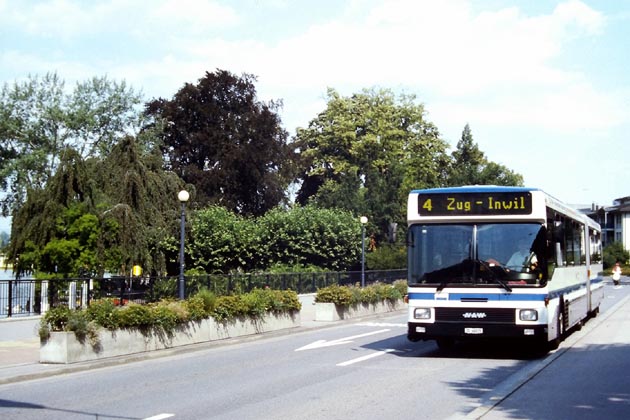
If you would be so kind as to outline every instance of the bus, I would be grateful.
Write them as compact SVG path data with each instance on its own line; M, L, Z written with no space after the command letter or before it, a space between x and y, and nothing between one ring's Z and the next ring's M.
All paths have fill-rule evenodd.
M413 190L408 197L408 229L407 236L408 258L408 337L409 341L436 340L439 349L450 349L458 341L484 338L501 339L519 339L545 350L555 349L569 330L580 328L587 318L597 314L604 295L601 232L600 224L537 188L490 186L464 186L460 187ZM518 247L525 247L526 256L514 262L512 256L520 251Z

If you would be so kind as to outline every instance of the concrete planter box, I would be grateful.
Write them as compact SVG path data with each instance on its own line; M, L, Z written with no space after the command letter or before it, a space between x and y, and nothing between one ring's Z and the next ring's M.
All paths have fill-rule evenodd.
M66 364L145 352L223 339L244 336L297 327L301 325L299 310L292 313L276 314L269 314L260 319L241 318L224 322L218 322L213 319L208 319L197 322L191 322L178 328L171 334L164 334L130 329L113 331L105 329L100 330L97 343L92 343L86 338L82 343L78 340L74 332L52 332L48 340L40 342L40 363L47 363Z
M333 303L315 303L315 321L335 321L366 316L382 313L393 312L404 308L404 304L403 300L392 301L385 300L372 304L360 304L349 306L340 306Z

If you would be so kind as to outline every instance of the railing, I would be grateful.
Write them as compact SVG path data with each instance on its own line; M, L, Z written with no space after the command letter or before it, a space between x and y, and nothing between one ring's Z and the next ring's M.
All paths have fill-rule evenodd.
M44 314L49 308L63 305L72 308L87 307L92 299L112 298L116 304L123 305L130 302L143 303L158 301L162 298L177 298L177 277L121 277L108 278L40 279L0 280L0 318ZM185 295L189 296L204 288L213 292L217 295L227 295L247 292L257 288L267 288L283 290L295 290L298 294L313 293L320 288L334 284L345 285L361 283L361 271L356 271L344 272L292 273L273 274L263 273L201 275L185 277ZM365 285L377 282L392 283L397 280L406 279L407 271L403 270L375 270L365 271Z

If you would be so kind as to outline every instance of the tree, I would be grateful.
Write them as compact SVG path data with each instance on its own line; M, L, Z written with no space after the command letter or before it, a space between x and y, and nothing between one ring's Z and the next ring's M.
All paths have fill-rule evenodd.
M437 128L425 119L424 106L415 103L414 95L400 95L397 99L390 90L365 90L350 97L343 97L333 89L329 89L327 108L310 122L307 129L297 129L296 144L301 152L301 186L296 198L299 204L313 203L322 207L335 207L345 209L355 214L368 215L371 223L379 228L378 236L383 239L391 222L404 226L406 197L411 189L441 186L444 180L448 159L446 152L447 145L439 136Z
M76 150L70 148L63 154L58 169L41 190L29 190L26 201L15 214L8 254L13 259L19 259L18 272L36 271L43 274L59 273L65 275L78 275L83 269L101 274L106 271L114 273L125 273L132 265L140 264L147 273L163 273L177 254L177 245L169 245L177 236L179 203L175 197L184 184L174 173L163 171L160 153L143 152L132 135L119 140L106 158L96 157L84 160Z
M29 272L33 270L39 270L50 273L56 272L59 268L65 270L70 268L80 252L78 242L72 243L62 241L74 239L72 234L68 234L68 229L78 218L94 209L92 184L89 180L88 172L83 160L75 150L68 148L61 155L61 160L56 171L45 186L28 189L26 202L14 213L11 237L7 253L10 258L19 262L14 269L17 273ZM43 257L43 250L48 246L47 257ZM67 274L71 271L60 271Z
M469 125L467 123L462 133L462 137L458 142L456 150L452 154L452 160L448 182L449 186L472 185L492 185L515 186L523 186L523 180L522 176L497 163L488 160L473 139L472 133Z
M73 93L66 93L64 82L54 72L41 77L30 77L27 81L10 86L4 83L0 95L0 188L5 194L0 203L2 216L8 216L16 212L27 199L27 191L40 191L55 173L65 153L74 149L83 158L108 154L116 139L139 125L141 113L136 107L140 104L140 96L123 83L113 82L104 77L96 78L77 84Z
M126 136L118 142L107 157L100 162L96 162L94 178L98 185L102 185L102 195L99 199L97 213L103 223L111 223L110 229L104 230L111 236L101 244L115 244L119 250L116 271L126 272L132 266L138 264L148 273L164 273L169 267L169 262L175 258L169 258L176 254L177 246L173 246L172 240L178 237L179 221L179 203L176 195L185 185L173 172L163 170L161 157L158 150L145 151L133 136ZM194 188L186 186L194 200L195 196Z
M603 249L603 264L605 268L612 267L618 261L623 265L627 264L630 259L630 252L625 249L622 242L612 242Z
M281 128L281 121L277 111L282 103L276 102L263 103L257 100L254 84L256 77L246 74L238 77L226 71L218 70L214 73L207 72L195 85L187 83L177 92L172 100L158 99L147 104L146 114L156 118L156 124L161 124L163 151L169 169L175 172L187 183L195 186L197 193L197 203L201 206L216 204L243 215L261 215L286 199L286 188L293 179L293 150L287 143L288 132Z

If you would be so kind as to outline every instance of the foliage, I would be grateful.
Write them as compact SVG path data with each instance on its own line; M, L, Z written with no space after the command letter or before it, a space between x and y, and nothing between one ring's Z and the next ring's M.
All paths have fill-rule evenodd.
M444 182L448 160L446 153L447 143L440 138L437 128L426 120L423 106L415 103L415 95L401 95L397 98L390 90L366 90L348 97L343 97L333 89L328 89L327 108L310 122L308 128L297 130L296 144L301 151L301 186L296 198L300 204L313 203L321 207L344 209L356 215L369 215L370 226L375 228L377 240L384 240L389 223L395 222L402 226L405 221L405 201L410 189L441 186Z
M622 264L627 264L630 259L630 252L626 250L621 242L613 242L605 247L603 250L603 260L604 268L609 268L613 266L618 261Z
M51 331L65 331L74 332L78 340L82 342L87 338L92 344L96 344L97 336L97 327L95 323L91 322L89 317L86 311L78 310L72 310L65 306L62 306L49 309L40 321L39 335L41 340L48 340Z
M216 304L216 295L210 291L206 289L202 289L193 297L201 299L203 307L204 312L209 313L213 310Z
M255 254L261 250L260 241L257 235L256 224L250 219L237 215L222 207L211 206L197 212L193 216L191 226L191 239L188 247L191 260L195 267L208 273L227 272L238 269L251 269L258 258L254 258Z
M371 270L380 270L401 269L407 267L407 251L405 247L397 244L385 244L378 247L373 251L367 252L365 256L367 268Z
M260 318L267 313L278 313L298 311L302 308L297 293L289 290L256 289L249 293L238 295L216 297L210 291L202 290L187 300L181 301L169 299L145 305L133 303L121 307L115 305L112 299L94 300L87 309L72 310L65 306L52 308L41 319L39 333L43 341L48 338L51 331L74 331L79 339L89 338L93 343L98 326L112 330L128 328L170 334L180 325L190 321L197 321L211 317L222 323L240 317Z
M353 300L352 290L346 286L342 286L334 284L323 288L318 289L315 298L315 302L328 303L334 303L341 306L347 306L353 304L354 298Z
M342 270L347 269L359 260L360 252L360 224L357 218L347 211L328 209L319 209L313 206L297 207L290 210L274 209L257 220L260 242L258 248L260 252L256 260L261 262L262 269L275 264L282 264L290 266L315 266L329 270Z
M401 299L406 293L407 281L396 281L393 285L380 283L369 285L363 288L356 286L347 286L333 285L318 289L317 293L315 297L315 302L330 303L334 303L340 306L349 306L359 304L373 304L384 300L395 301Z
M313 206L297 207L290 209L275 208L259 218L247 218L234 214L223 208L213 206L195 213L191 230L191 236L188 247L191 260L195 267L210 273L241 271L267 270L269 266L296 267L319 267L319 271L347 269L358 261L360 253L360 223L351 213L342 210L320 209Z
M168 267L166 261L174 261L178 250L177 246L170 248L166 245L169 238L177 238L179 231L179 224L173 222L179 220L180 204L176 198L178 193L184 186L180 179L171 172L163 170L161 160L156 150L146 151L136 138L128 136L115 145L112 151L102 163L96 166L94 178L102 185L103 197L99 204L99 217L103 224L108 226L100 243L100 251L105 255L100 259L107 262L107 270L111 272L127 272L133 265L140 264L145 272L162 273L170 268L172 272L176 271L177 264ZM187 188L193 198L195 189ZM119 252L107 253L112 248Z
M119 328L125 328L148 329L153 323L153 313L149 306L134 303L130 303L129 305L124 306L119 309L117 317L119 321Z
M462 133L462 138L458 141L457 148L452 154L452 162L448 180L448 184L451 186L486 184L492 185L519 186L523 186L523 177L520 175L497 163L489 161L474 141L470 127L467 123Z
M195 84L186 83L171 100L157 99L146 105L146 113L162 124L162 151L167 160L167 165L187 183L193 185L197 191L196 202L200 205L217 204L241 215L261 215L285 200L285 191L293 176L293 149L286 141L289 134L282 128L280 118L277 112L282 104L274 102L264 103L256 100L255 76L244 74L240 78L223 70L208 73Z
M163 170L153 154L143 154L142 149L133 137L126 137L113 147L107 158L85 161L75 152L69 151L64 157L59 169L41 192L29 194L27 201L14 216L12 240L8 249L9 257L19 256L19 271L35 270L42 273L63 273L74 277L85 271L101 274L106 271L114 273L125 272L133 265L139 264L148 272L165 272L168 252L177 253L164 246L165 238L176 236L175 223L179 203L174 199L182 184L174 175Z
M69 150L75 151L83 158L106 155L117 138L139 126L141 113L136 108L140 103L140 96L125 84L111 81L105 77L97 78L78 83L72 93L67 93L64 82L53 72L42 77L30 76L26 81L10 85L5 83L0 92L0 190L6 192L1 202L2 216L12 215L19 209L32 192L42 191L51 177L55 174L64 155Z
M90 320L94 321L98 325L111 330L117 329L119 326L119 321L117 315L116 306L113 299L100 299L92 301L86 309L86 312Z

